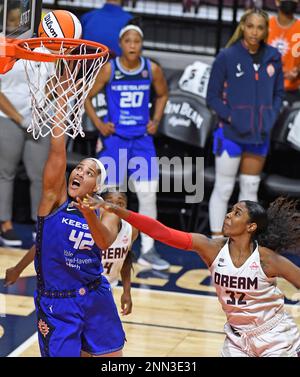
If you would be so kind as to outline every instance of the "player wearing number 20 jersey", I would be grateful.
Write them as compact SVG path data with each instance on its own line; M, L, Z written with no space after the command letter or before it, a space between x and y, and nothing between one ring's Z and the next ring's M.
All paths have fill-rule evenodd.
M147 133L146 127L149 120L149 114L150 92L152 79L151 66L150 60L140 56L140 66L134 71L128 71L120 64L120 58L117 58L111 61L111 78L106 88L106 95L109 111L108 116L108 120L115 124L115 135L129 139L142 136Z
M156 180L158 176L157 166L155 162L156 151L153 143L153 137L147 133L147 126L150 119L149 113L150 93L152 78L151 65L150 60L140 56L140 65L135 71L128 71L122 66L119 58L110 61L111 67L111 73L110 80L106 86L106 95L108 107L108 113L106 121L114 124L115 132L111 135L102 139L103 147L98 156L101 161L105 164L105 158L110 157L115 161L116 167L116 178L110 175L110 171L108 168L108 184L122 184L128 168L129 168L129 176L135 171L128 166L129 161L134 158L143 158L148 167L141 173L143 181L147 181ZM151 172L151 162L154 167Z
M100 133L97 151L99 160L107 167L107 185L126 187L129 180L134 187L139 203L139 211L152 217L156 217L157 213L156 201L159 173L153 137L157 130L164 113L164 109L168 99L168 87L161 67L156 63L142 56L143 33L141 29L135 25L128 25L120 31L120 45L122 49L122 55L104 65L102 71L96 78L95 83L88 95L85 104L86 113ZM153 239L141 233L141 255L146 259L139 258L144 264L160 270L169 268L169 263L160 258L155 251ZM105 88L108 107L108 113L106 119L102 120L97 114L93 106L92 98ZM150 93L152 89L154 96L153 107L150 101Z

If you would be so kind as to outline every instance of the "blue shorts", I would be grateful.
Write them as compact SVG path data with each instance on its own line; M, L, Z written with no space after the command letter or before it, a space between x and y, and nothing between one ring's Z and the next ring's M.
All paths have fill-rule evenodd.
M82 350L94 355L98 355L110 353L122 349L125 341L125 335L117 310L112 294L110 286L106 279L102 278L101 284L97 289L89 291L86 290L86 294L77 296L72 298L53 298L41 296L35 293L35 302L37 314L37 321L39 345L42 357L79 357Z
M235 142L229 139L225 138L223 131L223 128L219 127L214 133L213 149L213 153L218 156L221 156L224 151L226 151L230 157L236 157L240 156L244 153L248 153L261 156L266 156L268 152L269 146L269 140L268 140L262 144L244 144Z
M125 177L130 177L137 181L153 181L158 179L158 165L156 157L156 152L152 136L146 134L142 136L131 139L122 138L117 135L111 135L102 139L103 145L103 150L101 150L97 157L104 165L107 171L108 178L107 185L118 185L124 183Z

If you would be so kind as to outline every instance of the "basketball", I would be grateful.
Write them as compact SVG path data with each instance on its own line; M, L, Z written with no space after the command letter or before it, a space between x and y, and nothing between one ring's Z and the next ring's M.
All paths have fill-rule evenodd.
M82 28L81 24L79 20L75 15L68 11L64 10L55 10L46 14L42 19L39 25L38 30L38 37L61 38L66 38L77 39L81 38L82 32ZM60 45L51 44L51 49L55 51L60 49Z

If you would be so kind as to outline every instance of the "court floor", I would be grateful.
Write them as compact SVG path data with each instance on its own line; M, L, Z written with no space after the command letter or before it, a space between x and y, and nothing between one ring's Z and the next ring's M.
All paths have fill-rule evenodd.
M218 302L213 288L210 283L210 274L196 254L180 251L159 244L158 248L172 264L169 272L159 272L143 268L134 263L132 282L133 313L122 317L127 340L124 350L124 356L188 357L218 356L224 339L223 326L225 322L225 317ZM15 264L27 250L0 248L0 356L20 356L24 357L39 356L35 323L34 303L32 298L35 285L35 273L33 265L29 266L15 285L4 288L3 281L5 274L5 269ZM279 278L279 286L285 293L287 310L291 312L300 328L300 295L295 288L283 280ZM118 308L120 308L121 287L116 287L113 292Z

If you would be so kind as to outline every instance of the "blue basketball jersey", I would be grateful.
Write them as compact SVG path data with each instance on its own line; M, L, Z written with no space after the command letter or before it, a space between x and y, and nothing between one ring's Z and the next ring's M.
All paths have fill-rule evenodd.
M128 72L121 66L119 57L116 58L110 61L112 69L111 77L109 82L106 86L106 94L108 109L108 117L106 120L114 123L117 135L128 139L144 135L147 132L146 127L149 121L149 115L150 93L152 77L150 60L145 58L141 57L141 66L135 71Z
M63 290L73 289L89 283L100 277L103 270L101 259L101 252L95 243L89 230L87 222L80 211L75 207L70 207L70 201L68 200L54 212L47 216L38 218L37 228L36 247L35 266L37 274L38 283L38 287L53 290Z

